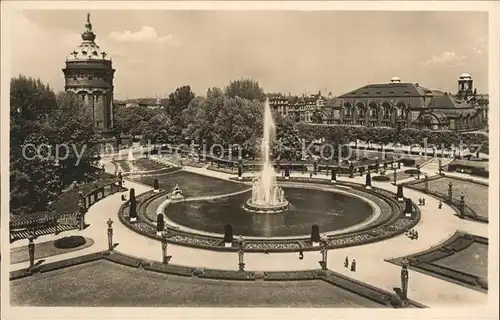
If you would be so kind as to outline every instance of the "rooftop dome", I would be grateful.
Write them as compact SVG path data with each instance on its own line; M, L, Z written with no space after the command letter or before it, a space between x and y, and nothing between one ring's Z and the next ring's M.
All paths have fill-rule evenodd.
M78 61L101 60L110 61L111 59L107 57L107 53L101 50L95 42L96 35L92 29L92 25L90 21L90 12L87 15L87 22L85 25L85 31L81 35L83 42L74 50L73 50L67 58L66 61Z
M460 78L471 78L471 75L467 73L462 73L460 76Z
M393 77L391 80L391 82L394 82L392 83L397 82L401 82L401 79L398 77Z

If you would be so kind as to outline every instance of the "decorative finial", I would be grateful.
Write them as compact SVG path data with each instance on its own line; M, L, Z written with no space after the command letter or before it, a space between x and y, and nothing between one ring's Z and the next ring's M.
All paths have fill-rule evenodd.
M87 22L85 25L86 30L85 31L82 35L82 39L85 41L94 41L96 37L92 30L92 25L90 21L90 14L88 11L87 16Z

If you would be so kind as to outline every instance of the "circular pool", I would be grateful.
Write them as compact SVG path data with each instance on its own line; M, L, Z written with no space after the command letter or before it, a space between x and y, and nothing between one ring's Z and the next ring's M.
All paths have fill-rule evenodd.
M250 191L227 197L217 198L210 200L198 200L172 203L166 207L165 214L168 219L178 225L205 232L220 234L224 232L224 227L227 223L232 225L234 234L250 237L282 237L305 236L310 235L312 224L318 224L321 233L349 228L362 223L369 219L374 213L375 209L373 203L356 195L338 191L327 191L316 189L284 187L286 197L290 205L288 211L276 214L255 214L244 209L243 205L252 193Z

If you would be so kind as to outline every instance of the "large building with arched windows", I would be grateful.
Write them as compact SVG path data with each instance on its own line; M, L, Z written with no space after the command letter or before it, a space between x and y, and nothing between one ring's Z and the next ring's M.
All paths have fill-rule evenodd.
M87 22L85 25L85 31L81 34L82 42L67 58L65 68L62 70L65 77L65 90L80 95L87 109L91 115L95 129L104 137L113 135L113 81L115 69L113 69L111 60L108 56L95 42L96 35L92 29L92 25L90 21L90 14L87 14Z
M417 83L402 82L398 77L393 77L389 83L370 84L327 101L323 114L323 122L330 123L367 126L372 127L381 126L407 128L417 128L437 130L445 129L454 130L473 130L487 125L488 115L488 98L484 95L479 95L473 87L473 79L469 74L465 73L458 78L458 89L456 94L452 94L438 90L429 89Z

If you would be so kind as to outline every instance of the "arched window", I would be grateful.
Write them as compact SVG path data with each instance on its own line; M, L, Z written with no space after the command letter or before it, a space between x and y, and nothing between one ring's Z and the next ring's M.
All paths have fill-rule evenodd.
M365 108L363 104L357 104L356 109L357 109L357 113L358 117L362 118L365 117Z
M352 115L352 107L350 103L346 103L344 106L344 115L347 117L351 117Z
M407 117L407 109L405 104L403 103L399 103L396 109L397 114L396 115L398 119L406 119Z
M383 117L385 119L389 119L391 115L391 107L388 103L384 103L382 107Z
M372 118L376 118L378 117L378 113L377 106L374 104L370 104L369 107L369 116Z

